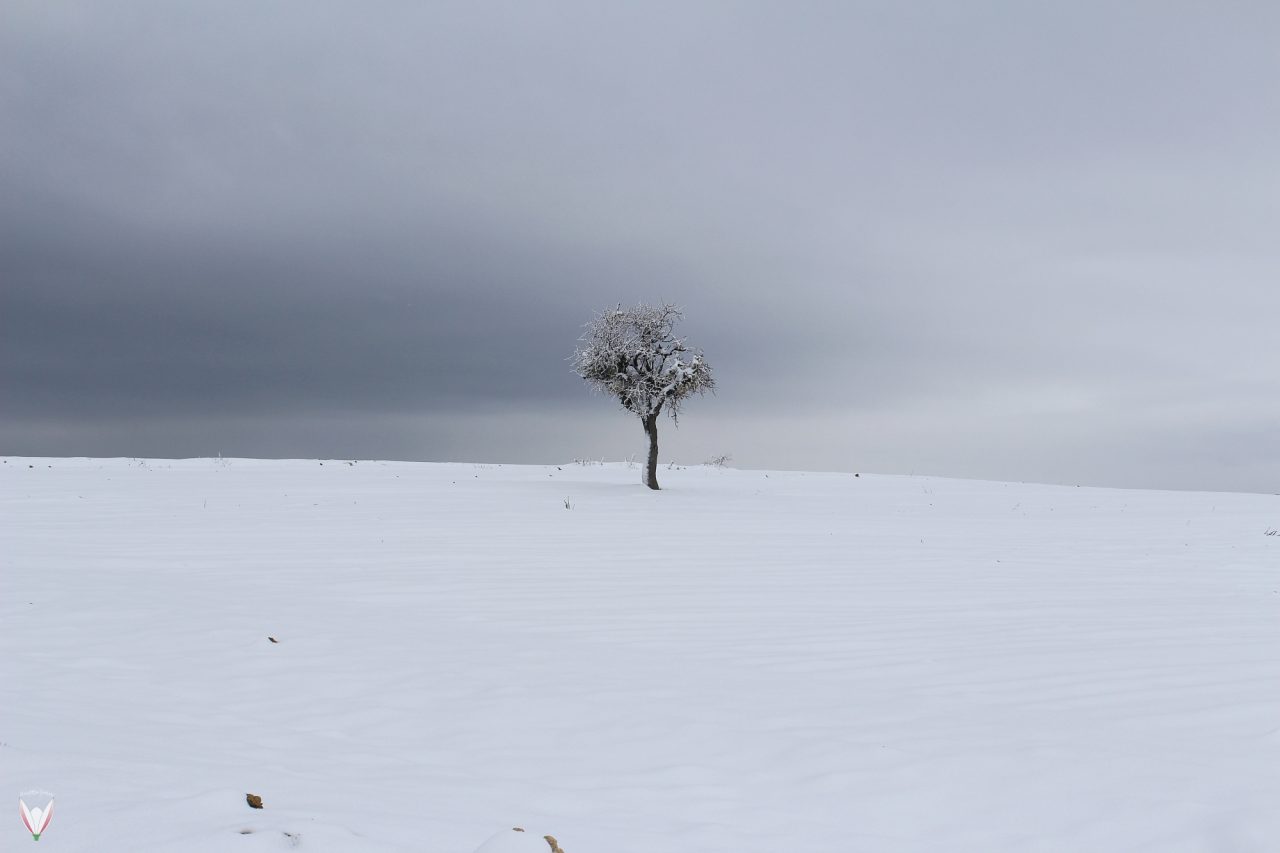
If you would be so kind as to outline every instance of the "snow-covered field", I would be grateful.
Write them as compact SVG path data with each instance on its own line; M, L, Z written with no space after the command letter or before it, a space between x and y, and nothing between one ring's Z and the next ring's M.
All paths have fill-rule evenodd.
M566 853L726 853L1272 851L1280 849L1280 535L1280 497L1260 495L1146 492L879 476L662 468L663 493L648 492L626 466L519 466L223 460L160 461L8 458L0 466L0 793L45 787L58 799L41 851L406 851L470 853L511 825L557 836ZM15 802L3 849L27 845Z

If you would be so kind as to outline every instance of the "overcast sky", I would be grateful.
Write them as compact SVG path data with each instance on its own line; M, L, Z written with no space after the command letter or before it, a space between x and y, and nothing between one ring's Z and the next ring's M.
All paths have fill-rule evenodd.
M59 2L10 0L0 7L0 453L50 455L265 456L533 462L625 457L645 446L640 422L575 379L566 360L591 313L616 303L675 301L687 309L683 329L717 369L718 395L690 402L678 428L663 426L663 458L689 463L730 452L739 466L924 474L1106 485L1280 491L1280 3L1065 2L599 3Z

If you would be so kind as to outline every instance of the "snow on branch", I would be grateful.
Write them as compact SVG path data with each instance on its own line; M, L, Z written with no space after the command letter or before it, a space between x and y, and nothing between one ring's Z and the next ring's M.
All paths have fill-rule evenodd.
M702 394L715 388L712 370L701 351L689 347L684 338L675 336L674 327L683 315L676 305L665 304L655 307L640 305L627 310L619 306L601 313L589 323L572 358L574 372L595 388L616 398L628 410L643 418L655 416L664 408L676 419L683 401L695 393Z

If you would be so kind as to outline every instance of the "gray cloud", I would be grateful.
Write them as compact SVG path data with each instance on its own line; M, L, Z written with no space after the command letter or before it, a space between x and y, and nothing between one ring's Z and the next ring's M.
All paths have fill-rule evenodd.
M896 471L1114 484L1276 490L1280 299L1278 254L1280 16L1273 6L948 4L849 4L439 4L355 9L341 4L10 4L0 39L0 448L15 453L327 455L532 461L630 453L640 430L577 385L563 361L590 312L616 302L673 299L687 306L687 331L716 364L721 385L663 445L679 457L734 451L741 464Z

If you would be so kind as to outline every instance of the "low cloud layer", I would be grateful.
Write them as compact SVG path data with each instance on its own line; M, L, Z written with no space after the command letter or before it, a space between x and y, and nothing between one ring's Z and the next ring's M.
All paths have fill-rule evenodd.
M643 443L638 423L580 386L564 361L591 312L619 302L676 300L688 310L685 330L718 369L719 394L691 404L679 431L667 428L663 453L688 462L729 451L739 464L1167 487L1280 491L1280 247L1279 13L1270 3L1223 8L1088 4L1049 9L1016 4L648 4L624 11L585 3L437 4L372 10L336 4L18 4L6 9L0 50L0 452L29 454L345 456L514 461L627 456Z

